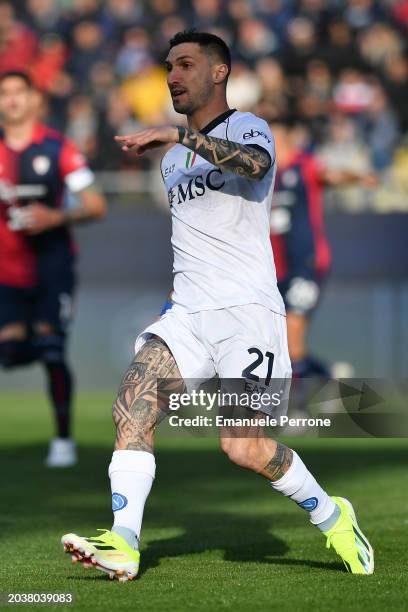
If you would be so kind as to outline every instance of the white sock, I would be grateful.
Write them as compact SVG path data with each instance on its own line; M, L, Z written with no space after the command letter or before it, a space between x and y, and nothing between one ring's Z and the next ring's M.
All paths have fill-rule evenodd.
M114 524L112 529L120 533L119 528L125 528L132 531L139 540L145 502L150 492L155 475L155 458L151 453L131 450L119 450L113 452L112 460L109 466L109 476L111 481L112 499L112 508L114 515Z
M316 525L325 521L331 517L337 508L335 503L321 487L307 468L297 453L293 450L293 461L290 467L284 476L278 480L270 483L273 488L294 500L298 505L310 513L310 521Z

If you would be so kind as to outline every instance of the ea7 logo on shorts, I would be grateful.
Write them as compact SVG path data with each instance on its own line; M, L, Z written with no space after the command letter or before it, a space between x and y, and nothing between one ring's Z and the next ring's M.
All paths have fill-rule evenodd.
M127 498L123 495L119 493L112 493L112 508L113 512L123 509L128 503L128 502Z
M262 131L256 129L252 129L249 131L244 133L243 135L243 139L245 140L255 138L261 136L269 143L271 143L271 141L269 137Z

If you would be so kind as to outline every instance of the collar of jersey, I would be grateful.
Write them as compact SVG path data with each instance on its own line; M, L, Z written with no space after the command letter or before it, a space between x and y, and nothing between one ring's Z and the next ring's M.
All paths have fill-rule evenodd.
M207 134L220 124L222 123L228 118L235 112L236 112L236 109L228 109L230 110L226 111L220 115L215 118L199 131L203 134Z

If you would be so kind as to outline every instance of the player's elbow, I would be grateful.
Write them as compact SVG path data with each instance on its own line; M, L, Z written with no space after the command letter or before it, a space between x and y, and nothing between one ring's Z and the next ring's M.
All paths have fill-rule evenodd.
M249 172L246 173L246 177L254 181L261 181L266 175L269 169L269 167L265 167L267 168L257 168L253 171Z
M272 160L270 155L268 151L257 145L249 145L247 149L249 153L250 164L248 166L249 173L248 171L249 178L252 178L254 180L259 181L263 179L269 171L272 165Z
M258 181L260 181L265 177L268 172L270 168L270 164L266 167L264 167L260 168L258 174L256 174L253 178Z

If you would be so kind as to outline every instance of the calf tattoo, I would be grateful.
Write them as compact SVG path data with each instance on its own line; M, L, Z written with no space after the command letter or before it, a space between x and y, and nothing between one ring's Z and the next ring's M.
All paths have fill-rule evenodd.
M264 469L267 474L267 477L272 481L276 481L283 477L291 465L293 460L293 451L289 448L278 442L275 454L269 462Z
M271 158L268 152L264 149L256 145L246 145L206 135L197 131L178 126L179 136L179 142L188 148L196 152L202 157L216 166L241 176L260 180L265 176L271 165Z
M184 390L184 384L173 356L167 346L161 339L154 337L146 342L129 367L121 383L116 400L113 407L113 417L117 431L117 447L129 450L138 450L153 452L153 434L155 427L168 415L168 399L170 394L175 392L180 393Z

